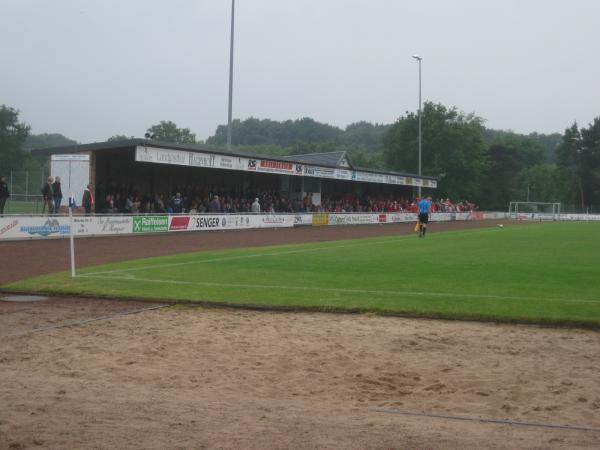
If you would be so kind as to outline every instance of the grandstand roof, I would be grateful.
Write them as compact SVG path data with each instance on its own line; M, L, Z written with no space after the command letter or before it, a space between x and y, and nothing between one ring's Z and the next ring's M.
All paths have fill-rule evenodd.
M138 146L162 148L202 153L207 153L240 157L314 165L329 168L334 168L352 170L358 170L375 174L404 176L429 180L438 180L434 177L393 171L359 167L353 165L346 151L340 151L283 156L254 153L239 150L229 151L220 147L215 147L208 145L179 144L139 138L126 140L98 142L94 143L52 147L32 150L32 156L49 156L59 154L70 154L86 152L100 152L112 150L129 150L134 149Z

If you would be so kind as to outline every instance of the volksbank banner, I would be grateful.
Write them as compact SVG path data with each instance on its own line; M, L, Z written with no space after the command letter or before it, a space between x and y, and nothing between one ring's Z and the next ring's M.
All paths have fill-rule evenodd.
M135 160L141 162L206 168L281 174L285 175L304 176L329 179L350 180L372 183L430 187L437 188L437 180L422 179L389 174L374 173L363 171L355 171L347 169L337 169L298 163L265 159L241 157L230 155L224 155L154 147L136 146Z
M0 240L7 239L33 239L59 237L69 237L71 230L69 218L65 216L35 217L27 216L0 217ZM128 216L73 216L73 235L78 236L113 235L132 233L132 217Z

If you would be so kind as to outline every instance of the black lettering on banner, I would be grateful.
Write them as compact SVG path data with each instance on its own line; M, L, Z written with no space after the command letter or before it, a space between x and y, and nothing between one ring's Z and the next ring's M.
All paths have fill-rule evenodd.
M195 226L197 228L213 228L218 227L220 222L220 218L218 217L198 217L194 220L196 221Z

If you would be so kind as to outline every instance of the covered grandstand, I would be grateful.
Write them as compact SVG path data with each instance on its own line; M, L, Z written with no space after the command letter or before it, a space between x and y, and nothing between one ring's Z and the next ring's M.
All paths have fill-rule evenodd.
M106 194L120 190L153 196L159 193L169 196L186 189L214 193L225 193L235 196L253 196L260 192L274 192L292 199L310 198L313 206L320 206L323 197L331 198L348 194L359 196L373 196L391 198L411 198L418 187L437 188L436 178L411 174L355 167L346 151L287 156L269 156L238 151L230 151L195 145L184 145L141 139L133 139L124 141L113 141L33 150L34 155L50 158L50 175L61 177L64 191L72 194L76 199L81 197L86 185L90 183L95 187L98 209L103 207L102 202Z

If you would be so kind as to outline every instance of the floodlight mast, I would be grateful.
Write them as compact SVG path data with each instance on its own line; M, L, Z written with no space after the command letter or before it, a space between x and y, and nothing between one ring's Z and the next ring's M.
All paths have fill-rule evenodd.
M229 89L228 112L228 117L227 140L227 147L230 151L231 147L232 135L232 101L233 79L233 66L234 44L234 24L235 0L232 0L231 11L231 27L230 50L230 57L229 80Z
M418 173L420 179L422 175L422 114L421 107L422 103L421 98L421 62L423 58L418 55L414 55L411 57L418 61L419 67L419 99L418 122L418 126L419 130L418 135ZM421 184L418 187L418 196L421 197Z

